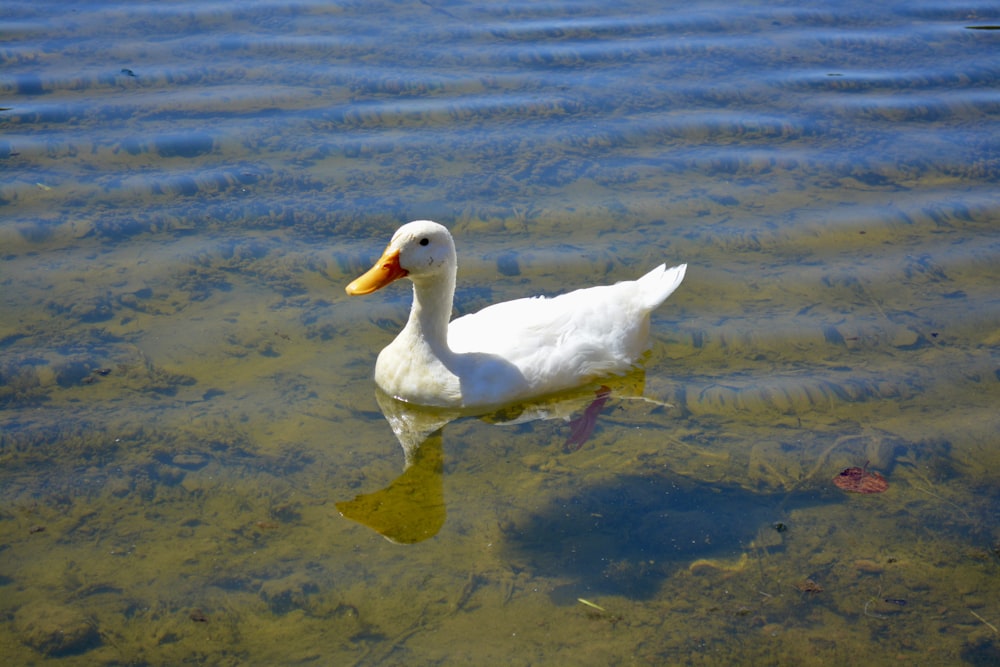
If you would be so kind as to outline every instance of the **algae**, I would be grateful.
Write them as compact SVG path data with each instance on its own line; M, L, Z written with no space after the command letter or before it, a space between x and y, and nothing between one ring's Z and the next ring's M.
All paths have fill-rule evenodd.
M998 649L1000 335L995 81L990 30L967 30L968 9L923 6L818 8L796 3L734 6L710 13L695 7L421 4L100 7L55 17L42 5L11 2L4 50L0 201L0 650L10 664L802 664L856 664L858 657L929 664L994 664ZM374 356L405 322L405 287L360 305L342 294L398 224L424 216L448 223L460 247L459 313L499 300L636 277L661 261L689 262L689 278L655 318L640 401L621 392L600 406L596 429L577 452L563 452L574 413L528 422L517 409L487 421L464 415L443 426L414 474L372 391ZM337 504L385 490L425 493L435 519L396 544L342 516ZM839 470L867 463L891 483L877 496L849 497L830 483Z

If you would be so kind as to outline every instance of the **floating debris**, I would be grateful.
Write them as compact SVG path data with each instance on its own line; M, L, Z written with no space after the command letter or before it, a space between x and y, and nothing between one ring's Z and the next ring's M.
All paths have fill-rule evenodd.
M582 598L578 598L577 601L582 604L589 607L603 612L606 611L604 608L588 600Z
M863 467L853 467L843 470L833 479L833 483L839 488L848 492L866 494L883 493L889 486L887 481L879 472L870 472L867 469L868 464L867 460Z
M821 585L810 578L808 578L800 582L794 584L795 588L804 593L811 594L817 594L823 592L824 589Z
M691 563L688 568L689 572L693 574L701 574L709 572L736 573L744 571L750 562L749 555L745 552L741 554L738 560L733 561L713 558L700 558Z
M856 571L863 574L869 574L880 575L884 573L885 568L874 560L861 558L854 561L853 565Z

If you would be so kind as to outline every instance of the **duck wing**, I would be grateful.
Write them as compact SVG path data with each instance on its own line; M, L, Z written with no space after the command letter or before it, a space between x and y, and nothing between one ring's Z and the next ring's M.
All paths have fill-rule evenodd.
M502 358L519 369L529 391L554 391L576 385L590 378L628 371L648 346L649 313L667 298L682 281L686 265L668 269L661 265L638 280L582 289L551 298L535 297L499 303L450 322L448 334L449 346L454 353L479 353Z

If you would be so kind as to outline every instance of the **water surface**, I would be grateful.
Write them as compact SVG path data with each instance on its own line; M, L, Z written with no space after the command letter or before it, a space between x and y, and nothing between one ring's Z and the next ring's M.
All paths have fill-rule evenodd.
M872 3L469 3L6 3L0 22L0 599L0 650L14 664L762 664L853 664L858 660L983 665L1000 661L1000 417L1000 207L996 189L1000 171L1000 11L984 2ZM410 298L405 284L354 300L342 288L369 265L400 223L435 218L453 230L461 257L456 308L467 313L494 301L637 277L660 262L690 264L685 283L656 315L645 371L616 381L592 436L575 452L563 447L573 427L564 419L528 421L518 409L486 419L459 417L406 457L370 381L375 356L403 324ZM882 495L847 495L831 483L842 469L866 464L890 482ZM545 410L577 417L596 394L593 385ZM392 542L355 518L391 513Z

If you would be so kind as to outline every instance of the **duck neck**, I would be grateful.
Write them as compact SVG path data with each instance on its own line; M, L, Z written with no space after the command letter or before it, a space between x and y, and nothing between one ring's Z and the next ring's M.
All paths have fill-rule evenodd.
M451 317L455 286L455 270L441 274L422 278L413 282L413 303L406 328L409 335L417 340L422 340L429 344L433 353L440 358L450 353L448 345L448 327Z

